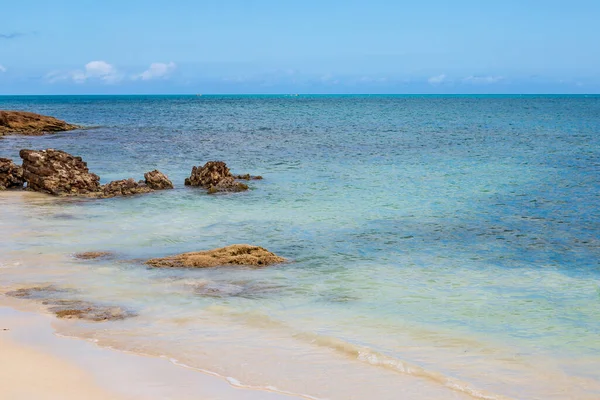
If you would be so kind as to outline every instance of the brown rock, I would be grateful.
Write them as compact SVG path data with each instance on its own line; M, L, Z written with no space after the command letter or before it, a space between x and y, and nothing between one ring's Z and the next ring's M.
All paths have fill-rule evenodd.
M9 296L19 298L36 300L54 297L57 295L74 292L73 289L57 287L53 285L48 285L46 286L34 286L22 288L15 290L7 292L6 295Z
M152 189L156 190L173 189L173 185L166 175L161 172L157 170L153 170L144 174L145 181L146 185Z
M6 158L0 158L0 190L13 189L22 189L24 184L23 175L23 171L22 167L18 166L11 161L13 160Z
M76 253L73 256L78 259L87 260L102 258L106 258L112 256L113 254L109 252L103 252L92 251L88 252L84 252Z
M48 310L55 314L58 318L67 319L80 319L92 321L107 321L122 320L136 315L136 314L117 306L112 306L102 305L80 300L52 300L44 302L44 304L51 305Z
M276 255L261 247L244 244L238 244L207 251L185 253L178 255L168 257L151 259L146 262L149 266L166 268L189 267L197 268L236 265L257 266L261 267L285 262L285 259Z
M93 193L89 196L100 198L107 198L119 196L127 196L137 194L148 193L154 191L143 182L136 182L134 179L130 178L121 180L113 181L101 187L99 192Z
M59 150L50 149L37 151L24 149L20 151L20 156L23 160L23 178L27 183L27 189L57 195L84 195L100 191L99 177L95 174L89 172L87 165L80 157L76 157Z
M209 161L204 166L200 167L193 166L191 176L185 180L185 185L192 186L199 186L207 189L209 194L220 192L239 192L248 190L248 186L243 183L237 182L236 179L251 179L250 175L243 175L233 176L225 163L221 161Z
M193 166L191 176L185 180L185 185L198 186L209 188L218 184L223 179L227 177L233 177L229 169L225 163L221 161L209 161L204 166L200 167Z
M0 136L11 134L32 135L41 135L49 133L79 129L80 127L52 117L29 112L17 111L0 111Z
M243 175L235 175L234 178L240 180L261 180L264 178L261 176L253 176L249 174L245 174Z

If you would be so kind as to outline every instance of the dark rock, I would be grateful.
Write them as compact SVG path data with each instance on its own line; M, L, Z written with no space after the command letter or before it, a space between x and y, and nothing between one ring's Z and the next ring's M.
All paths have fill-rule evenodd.
M0 111L0 136L11 134L32 135L38 136L49 133L79 129L80 127L52 117L29 112L15 111Z
M221 161L209 161L204 166L200 167L193 166L191 176L185 180L185 185L194 186L199 186L207 188L217 185L221 180L227 177L233 177L229 169L225 163Z
M119 196L127 196L137 194L148 193L154 191L143 182L136 182L134 179L130 178L126 179L114 181L102 186L99 192L92 194L91 198L92 197L103 198L107 198Z
M85 252L75 253L73 256L78 259L87 260L102 258L106 258L112 256L113 254L114 253L106 252L99 252L91 251L89 252Z
M5 158L0 158L0 190L13 189L22 189L24 184L23 175L23 168L13 163L11 159Z
M184 267L192 267L196 268L232 265L236 265L257 266L261 267L285 262L285 259L276 255L261 247L244 244L238 244L207 251L185 253L178 255L162 258L149 259L146 264L155 267L171 268Z
M20 151L20 156L23 160L23 178L27 183L27 189L54 195L84 195L100 191L100 184L98 175L90 173L86 163L79 157L73 156L63 151L51 149L37 151L24 149Z
M207 189L209 194L220 192L238 192L248 190L248 186L243 183L237 182L235 177L231 174L229 169L225 163L221 161L210 161L201 167L193 167L190 177L185 179L185 185L192 186L198 186Z
M153 170L144 174L145 181L146 185L152 189L156 190L173 189L173 185L166 175L161 172L157 170Z
M234 178L240 180L261 180L264 178L261 176L253 176L249 174L245 174L243 175L235 175Z

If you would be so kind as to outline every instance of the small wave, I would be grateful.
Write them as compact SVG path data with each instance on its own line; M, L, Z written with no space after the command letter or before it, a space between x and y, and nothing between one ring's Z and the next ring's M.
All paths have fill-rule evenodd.
M338 338L310 332L298 332L282 321L276 320L260 313L240 313L232 310L226 306L212 306L209 310L222 315L230 315L250 325L262 328L283 329L291 332L292 337L307 343L330 349L363 363L393 371L399 373L421 378L431 381L453 390L464 393L476 399L487 400L512 400L512 398L498 394L478 389L468 383L435 371L428 370L419 366L381 353L367 347L357 345Z

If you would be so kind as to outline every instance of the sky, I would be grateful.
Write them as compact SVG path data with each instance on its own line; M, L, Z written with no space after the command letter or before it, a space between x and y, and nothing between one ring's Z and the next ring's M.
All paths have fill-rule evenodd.
M171 94L350 93L600 93L600 0L424 0L420 1L382 0L169 0L4 0L0 12L0 94Z

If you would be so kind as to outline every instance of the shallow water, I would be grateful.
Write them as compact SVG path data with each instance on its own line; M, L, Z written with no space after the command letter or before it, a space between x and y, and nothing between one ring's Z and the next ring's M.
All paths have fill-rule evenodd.
M230 377L232 383L330 399L399 398L598 398L600 394L600 179L600 97L230 96L54 97L0 97L0 108L39 112L97 128L41 137L8 137L0 140L0 156L18 158L19 148L58 148L83 157L104 182L131 176L139 180L145 171L158 168L173 179L177 189L138 197L101 200L58 199L30 193L1 193L0 283L3 290L34 284L52 284L79 289L71 297L125 306L139 315L124 321L101 323L61 322L61 333L92 339L106 346L169 357L181 364ZM191 271L149 269L137 260L235 243L257 243L293 262L263 269L221 268ZM261 174L266 179L252 182L248 193L212 196L182 185L192 166L223 158L235 173ZM91 261L73 260L71 253L92 250L115 252L114 259Z

